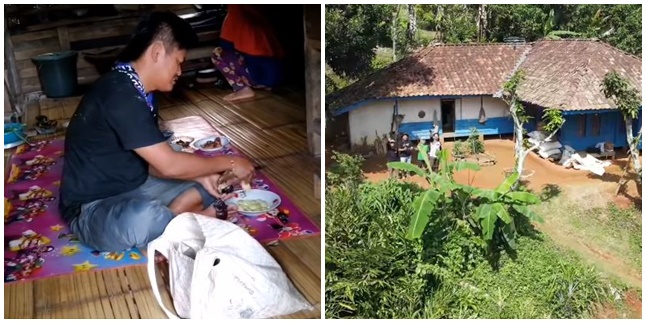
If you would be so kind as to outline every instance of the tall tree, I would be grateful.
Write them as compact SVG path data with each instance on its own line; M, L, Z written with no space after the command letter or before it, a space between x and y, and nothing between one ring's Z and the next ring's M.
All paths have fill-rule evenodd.
M624 78L615 71L611 71L605 75L604 79L601 85L604 94L606 98L611 99L622 113L625 125L627 142L629 146L630 155L629 157L630 161L626 166L628 169L631 160L633 169L638 175L636 180L638 185L641 186L641 168L638 147L641 138L642 128L639 129L639 134L635 139L634 134L633 124L640 112L641 106L639 94L629 81ZM620 182L620 186L626 183Z
M326 5L326 20L325 24L326 40L325 52L326 56L326 63L341 77L358 78L372 71L372 61L375 56L375 49L388 33L389 26L386 22L391 19L390 7L386 5Z
M555 135L565 122L560 110L552 109L545 109L542 117L546 124L543 129L551 133L547 137L532 145L527 145L524 136L524 127L530 118L526 113L525 109L521 101L516 92L518 87L524 78L524 70L518 70L512 76L504 85L503 89L502 98L510 107L510 111L514 124L515 148L515 173L519 174L513 185L514 190L518 187L520 180L524 174L524 163L528 154L533 151L539 148L542 143L550 140Z
M476 9L469 5L460 4L456 5L437 5L436 25L437 29L440 33L441 41L448 43L457 43L470 42L476 39L477 30L476 17Z
M491 15L490 28L491 33L490 38L491 41L502 41L504 38L512 36L522 37L529 41L537 40L543 36L544 26L547 16L547 14L543 8L537 5L519 4L515 5L490 5L488 9Z
M608 10L610 18L608 18L607 23L610 26L609 31L601 35L601 39L606 41L620 49L641 57L642 49L642 4L618 4L609 6Z
M394 63L397 59L397 41L398 35L399 17L401 6L401 5L396 4L398 5L394 5L392 12L391 29L392 51L392 57Z
M478 42L482 42L486 40L486 36L487 24L488 20L486 8L487 4L480 4L479 6L478 4L477 26L477 40Z
M415 44L415 39L417 31L416 7L416 5L412 4L408 4L410 5L407 5L408 9L408 24L407 33L408 39L410 44Z

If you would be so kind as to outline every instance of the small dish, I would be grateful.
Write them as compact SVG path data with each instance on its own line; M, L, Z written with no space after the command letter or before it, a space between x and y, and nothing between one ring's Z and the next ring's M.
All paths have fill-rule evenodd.
M255 189L252 189L248 191L241 190L235 191L235 197L227 200L226 203L230 205L236 205L238 208L237 212L243 215L251 217L255 217L263 215L279 207L282 202L279 195L271 191ZM245 202L249 202L250 210L245 210L244 205Z
M191 145L194 149L203 151L208 152L213 152L221 150L225 147L229 145L230 142L228 138L223 136L210 136L193 142ZM215 142L216 144L215 146L208 146L209 145L213 145ZM207 144L208 147L204 148Z
M181 151L184 149L191 147L191 144L194 140L194 138L186 136L179 136L177 137L173 137L168 140L168 142L173 149L173 150L177 151Z

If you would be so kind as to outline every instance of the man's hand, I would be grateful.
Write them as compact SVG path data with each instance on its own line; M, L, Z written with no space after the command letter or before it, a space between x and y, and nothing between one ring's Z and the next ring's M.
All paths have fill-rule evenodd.
M195 181L201 184L212 196L225 200L231 198L233 194L224 194L220 193L219 186L223 184L228 185L233 185L233 183L223 182L222 180L223 178L221 174L215 174L201 177L195 179Z
M231 172L241 183L243 187L249 185L255 173L255 168L253 164L250 160L240 157L232 157L232 167Z
M149 146L135 149L135 152L148 162L149 165L157 171L157 177L187 180L193 180L198 177L207 176L217 173L232 171L237 178L244 181L252 178L254 171L254 167L251 161L241 157L236 156L222 155L214 157L207 157L181 152L175 152L166 141Z

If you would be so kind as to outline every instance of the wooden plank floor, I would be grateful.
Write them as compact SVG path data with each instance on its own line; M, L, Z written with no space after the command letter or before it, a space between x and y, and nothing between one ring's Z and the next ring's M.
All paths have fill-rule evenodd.
M290 199L320 226L320 197L313 196L313 173L320 167L307 154L304 101L300 94L276 95L263 92L260 99L238 104L231 104L221 99L225 92L214 89L187 91L178 96L160 99L160 114L166 121L192 115L199 115L232 139L234 144L248 156L264 167L262 171L283 190ZM145 266L76 274L22 283L5 285L5 318L25 319L56 318L112 318L119 319L142 318L165 318L152 293ZM316 307L312 311L296 313L285 318L321 318L321 237L310 238L290 240L268 249L281 265L296 287ZM160 284L168 285L163 266L160 266ZM171 304L167 291L163 296L167 305Z

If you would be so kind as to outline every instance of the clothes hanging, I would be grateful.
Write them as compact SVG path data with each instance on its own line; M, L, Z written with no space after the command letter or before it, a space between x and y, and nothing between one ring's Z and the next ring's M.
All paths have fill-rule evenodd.
M486 123L487 119L485 111L482 105L481 105L479 113L479 123L484 124Z

